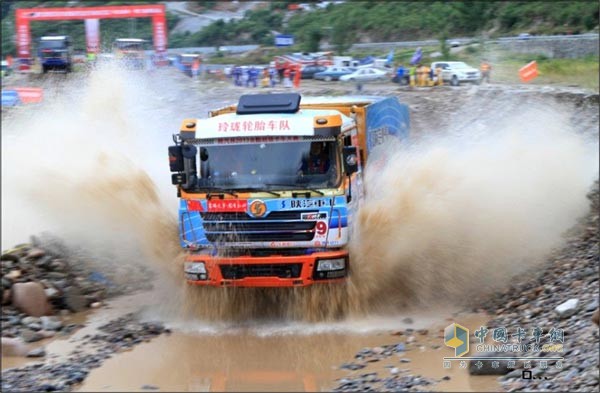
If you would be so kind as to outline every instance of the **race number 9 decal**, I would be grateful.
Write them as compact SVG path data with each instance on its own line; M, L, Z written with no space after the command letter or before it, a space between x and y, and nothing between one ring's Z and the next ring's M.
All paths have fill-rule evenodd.
M316 224L316 233L319 235L324 235L327 231L327 223L323 221L318 221Z

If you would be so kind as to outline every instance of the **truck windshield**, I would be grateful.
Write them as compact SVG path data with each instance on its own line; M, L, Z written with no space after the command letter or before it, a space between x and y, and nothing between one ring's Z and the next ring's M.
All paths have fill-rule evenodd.
M68 44L66 40L42 40L41 42L40 40L39 48L42 50L64 50L68 48Z
M336 187L339 183L339 163L335 141L301 142L288 142L224 145L206 145L200 147L200 188L222 188L243 190L249 188L255 189L262 188L266 190L284 190L288 188L298 189L302 187L309 188L327 188Z

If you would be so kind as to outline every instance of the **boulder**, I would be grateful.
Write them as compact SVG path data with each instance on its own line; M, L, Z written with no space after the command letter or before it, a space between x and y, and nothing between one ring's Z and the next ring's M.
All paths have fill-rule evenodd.
M88 301L78 288L72 286L68 287L64 290L64 300L65 304L70 311L75 312L83 311L87 307Z
M1 337L1 355L9 357L12 356L25 356L29 351L28 345L27 345L19 338L15 338Z
M579 304L579 300L577 299L570 299L565 302L559 305L555 308L555 312L557 313L560 318L567 318L573 315L577 310Z
M597 325L599 325L600 319L600 313L599 309L596 309L592 316L592 321Z
M28 315L38 317L52 314L52 309L48 301L42 285L36 282L28 282L24 283L17 283L13 285L11 289L12 297L12 304L22 312Z

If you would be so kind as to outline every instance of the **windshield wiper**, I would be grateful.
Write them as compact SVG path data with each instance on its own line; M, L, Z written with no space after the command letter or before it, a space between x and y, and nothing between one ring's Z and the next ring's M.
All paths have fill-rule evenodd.
M287 187L295 189L299 189L306 190L322 195L326 195L324 193L318 190L306 187L302 185L292 184L272 183L267 183L266 186L272 186Z
M236 198L238 198L238 195L233 190L229 190L218 188L213 188L208 190L207 191L207 199L209 199L210 200L212 196L217 196L221 199L223 199L225 193L235 197ZM214 191L216 192L211 192Z
M268 190L259 188L257 187L247 187L243 188L237 188L234 190L242 192L244 191L257 192L263 192L268 193L275 196L280 197L281 195L273 191Z

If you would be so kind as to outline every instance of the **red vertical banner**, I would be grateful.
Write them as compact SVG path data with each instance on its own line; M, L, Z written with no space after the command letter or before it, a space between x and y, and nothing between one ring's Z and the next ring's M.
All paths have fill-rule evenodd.
M162 54L166 51L167 44L166 23L164 15L158 15L152 17L153 25L153 38L155 50L157 53Z
M87 53L93 53L98 54L100 51L100 38L99 23L99 19L85 19L85 28L87 49Z
M25 70L29 69L29 62L31 57L30 48L31 40L30 33L29 20L24 16L23 10L17 9L16 12L16 21L17 55L19 59L18 70Z

